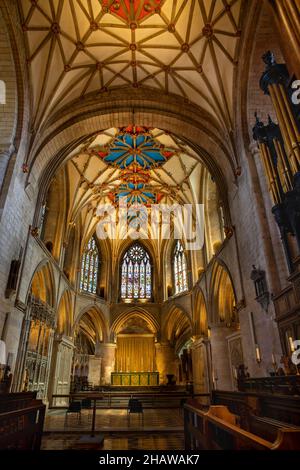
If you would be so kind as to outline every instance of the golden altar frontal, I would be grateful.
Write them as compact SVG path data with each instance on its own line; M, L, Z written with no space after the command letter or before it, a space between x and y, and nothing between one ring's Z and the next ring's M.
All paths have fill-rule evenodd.
M120 386L154 386L159 385L159 372L111 372L111 385Z

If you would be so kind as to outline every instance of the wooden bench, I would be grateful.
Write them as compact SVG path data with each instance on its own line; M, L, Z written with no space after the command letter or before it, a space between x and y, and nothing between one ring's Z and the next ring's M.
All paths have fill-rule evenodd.
M37 392L18 392L16 393L0 394L0 413L11 411L14 411L20 409L25 408L29 405L36 400Z
M0 395L0 449L25 450L40 450L46 406L41 401L36 399L36 393L17 393Z
M296 426L290 424L270 418L262 416L257 416L249 414L247 430L256 435L262 437L267 440L272 441L276 440L279 430L283 428L285 429L296 430L300 431L300 427Z
M239 415L241 420L240 423L243 428L250 430L251 419L249 420L249 416L250 414L272 419L281 422L288 423L295 427L300 426L300 396L292 396L261 393L257 393L230 391L223 391L217 390L212 393L211 402L212 405L224 405L228 407L231 412Z
M245 430L238 426L238 416L230 412L228 408L222 405L216 406L211 406L208 411L204 411L191 405L187 404L184 407L184 418L185 446L186 450L287 450L293 450L300 449L300 430L292 427L278 429L275 441L269 441L248 431Z

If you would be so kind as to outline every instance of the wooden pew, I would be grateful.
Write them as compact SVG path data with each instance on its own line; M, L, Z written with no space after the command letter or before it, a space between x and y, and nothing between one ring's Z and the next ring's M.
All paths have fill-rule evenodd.
M300 396L273 395L264 393L255 393L232 391L223 391L217 390L212 393L211 405L224 405L228 407L231 412L240 416L241 420L241 426L250 431L249 414L260 416L287 423L295 427L300 426Z
M246 429L250 432L263 438L269 441L275 441L278 435L278 431L283 428L285 429L296 430L300 431L300 427L296 426L276 420L263 416L257 416L249 413L248 420L248 425Z
M37 400L35 391L27 393L0 394L0 449L21 450L39 450L40 448L46 407L41 400Z
M11 411L13 411L24 408L28 407L36 398L37 392L18 392L16 393L0 394L0 413Z
M229 411L226 406L211 406L208 411L204 411L191 405L187 404L184 407L184 416L185 446L186 450L293 450L300 449L300 430L293 428L282 428L278 429L277 437L275 441L271 442L245 430L238 426L238 417Z

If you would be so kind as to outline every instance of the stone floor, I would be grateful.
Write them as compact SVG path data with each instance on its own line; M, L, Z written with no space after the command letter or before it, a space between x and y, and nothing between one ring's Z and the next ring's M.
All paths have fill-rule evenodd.
M96 421L96 432L101 432L104 436L104 443L101 449L106 450L133 450L137 449L148 450L180 450L184 449L183 421L182 411L178 409L148 409L144 410L144 423L139 415L132 415L128 423L127 410L103 409L97 410ZM85 410L81 414L80 420L73 414L69 415L65 426L65 410L49 410L45 420L44 434L42 442L42 449L47 450L72 449L76 449L80 438L82 434L88 434L92 424L91 413Z
M114 433L112 434L104 433L104 445L98 450L184 450L184 442L183 433L156 433L152 435L141 432L137 433ZM67 450L69 449L76 450L80 436L80 435L65 433L53 433L44 435L41 450Z
M144 419L143 421L140 414L132 414L128 421L127 410L122 409L118 410L114 409L98 409L96 416L96 429L103 431L104 430L110 431L131 430L135 431L139 430L148 431L174 430L182 431L183 427L183 419L182 410L178 409L144 409ZM60 410L49 410L46 416L45 421L44 431L87 431L91 429L92 423L92 411L85 410L81 412L81 416L78 420L77 414L68 414L66 421L66 411L62 409Z

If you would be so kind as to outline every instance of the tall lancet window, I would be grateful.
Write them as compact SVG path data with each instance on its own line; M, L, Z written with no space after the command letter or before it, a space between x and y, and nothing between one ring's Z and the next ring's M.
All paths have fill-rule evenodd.
M80 289L85 292L95 294L97 290L97 286L99 265L99 251L94 237L91 237L85 248L84 252L82 257L81 268Z
M174 248L173 261L174 274L175 290L175 294L177 294L188 290L187 273L187 267L186 258L183 247L182 243L178 240L177 241Z
M121 265L121 299L151 299L152 293L152 273L150 257L146 250L139 244L135 242L127 251L123 257Z

